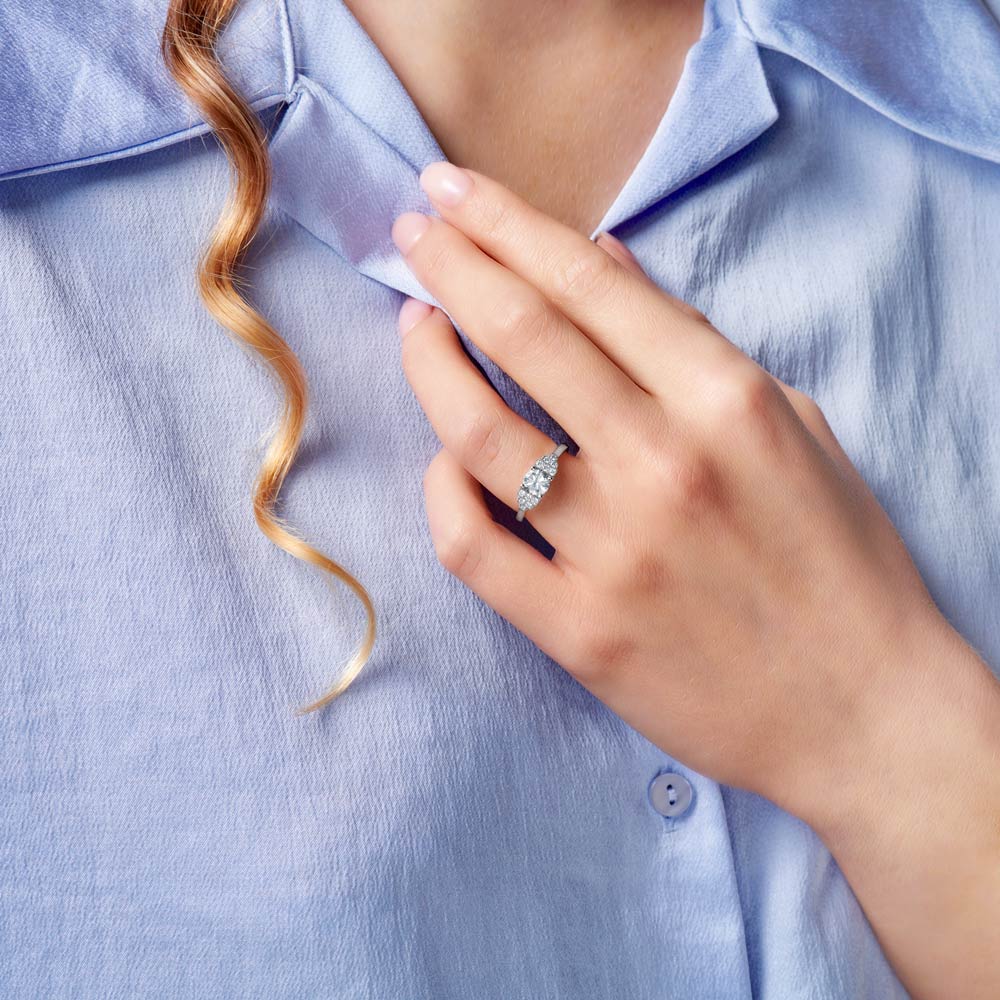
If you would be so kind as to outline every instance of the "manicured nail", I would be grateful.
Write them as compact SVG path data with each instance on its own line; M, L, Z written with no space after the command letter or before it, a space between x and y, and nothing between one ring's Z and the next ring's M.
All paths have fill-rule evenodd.
M408 253L418 239L430 227L430 220L427 216L417 212L403 212L395 221L392 227L391 234L394 242L403 254Z
M426 166L420 175L419 182L424 191L437 202L448 207L456 207L465 197L472 188L472 180L470 175L460 168L446 161L437 161Z
M407 297L400 310L398 320L399 332L400 336L404 336L418 323L428 316L434 308L429 304L413 297Z
M637 259L630 249L619 239L606 231L602 231L595 240L595 243L608 243L619 250L623 255L634 262L638 263Z

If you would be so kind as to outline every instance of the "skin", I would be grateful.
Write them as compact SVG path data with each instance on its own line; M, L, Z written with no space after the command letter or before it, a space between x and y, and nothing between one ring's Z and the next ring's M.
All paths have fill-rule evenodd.
M592 233L638 161L663 116L682 69L684 57L702 29L702 0L518 0L352 0L348 6L391 64L448 159L496 178L550 215L583 232ZM585 117L580 97L585 94Z
M558 475L539 506L525 516L557 550L551 561L492 520L482 488L512 504L524 470L554 442L509 409L468 359L446 314L409 299L400 313L401 359L407 378L443 445L424 480L430 534L442 564L663 752L716 780L755 791L810 824L827 844L860 901L891 964L913 997L977 1000L998 995L1000 963L1000 682L937 610L896 530L842 449L815 401L767 374L694 309L658 288L622 246L608 236L593 244L586 237L641 152L676 81L696 10L690 5L589 2L523 5L510 0L432 0L416 9L397 2L358 4L356 11L420 106L446 154L467 166L464 198L447 201L446 164L429 165L420 180L440 217L406 213L393 223L393 237L419 282L443 304L471 338L569 431L581 451L560 457ZM531 119L544 116L538 144L497 142L496 134L522 134L517 109L536 94ZM662 85L641 91L621 74L634 61L648 77L650 45L661 45ZM580 92L603 113L578 129ZM543 55L559 43L574 55L552 71ZM556 158L561 147L574 150L564 170ZM477 128L487 99L490 129ZM590 151L570 132L590 133Z

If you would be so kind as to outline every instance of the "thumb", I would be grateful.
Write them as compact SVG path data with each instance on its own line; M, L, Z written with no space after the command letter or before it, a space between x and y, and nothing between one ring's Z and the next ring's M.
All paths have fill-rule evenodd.
M624 266L637 274L648 277L637 259L623 242L606 231L602 231L595 242Z

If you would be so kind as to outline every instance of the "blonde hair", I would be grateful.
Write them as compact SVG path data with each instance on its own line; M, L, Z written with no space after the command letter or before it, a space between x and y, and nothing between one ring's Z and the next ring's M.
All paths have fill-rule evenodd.
M271 171L266 134L256 114L225 77L215 49L220 33L239 0L171 0L161 39L162 56L171 75L212 128L230 164L230 189L225 205L197 265L199 293L208 311L224 328L254 351L276 377L284 396L280 422L264 455L253 492L253 510L258 528L278 547L340 579L351 587L363 603L368 620L362 642L341 677L326 694L296 711L299 715L324 707L346 690L370 656L375 637L375 610L368 592L353 575L295 534L274 511L279 491L297 455L307 412L308 390L304 369L289 345L244 296L239 272L244 255L260 226L267 205Z

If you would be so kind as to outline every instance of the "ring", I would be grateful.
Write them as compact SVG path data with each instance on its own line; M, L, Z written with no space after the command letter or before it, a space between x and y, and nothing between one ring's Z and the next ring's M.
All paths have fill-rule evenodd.
M516 519L522 521L526 511L535 507L547 491L558 469L558 458L567 448L567 444L561 444L552 451L538 458L525 474L517 494L518 512Z

